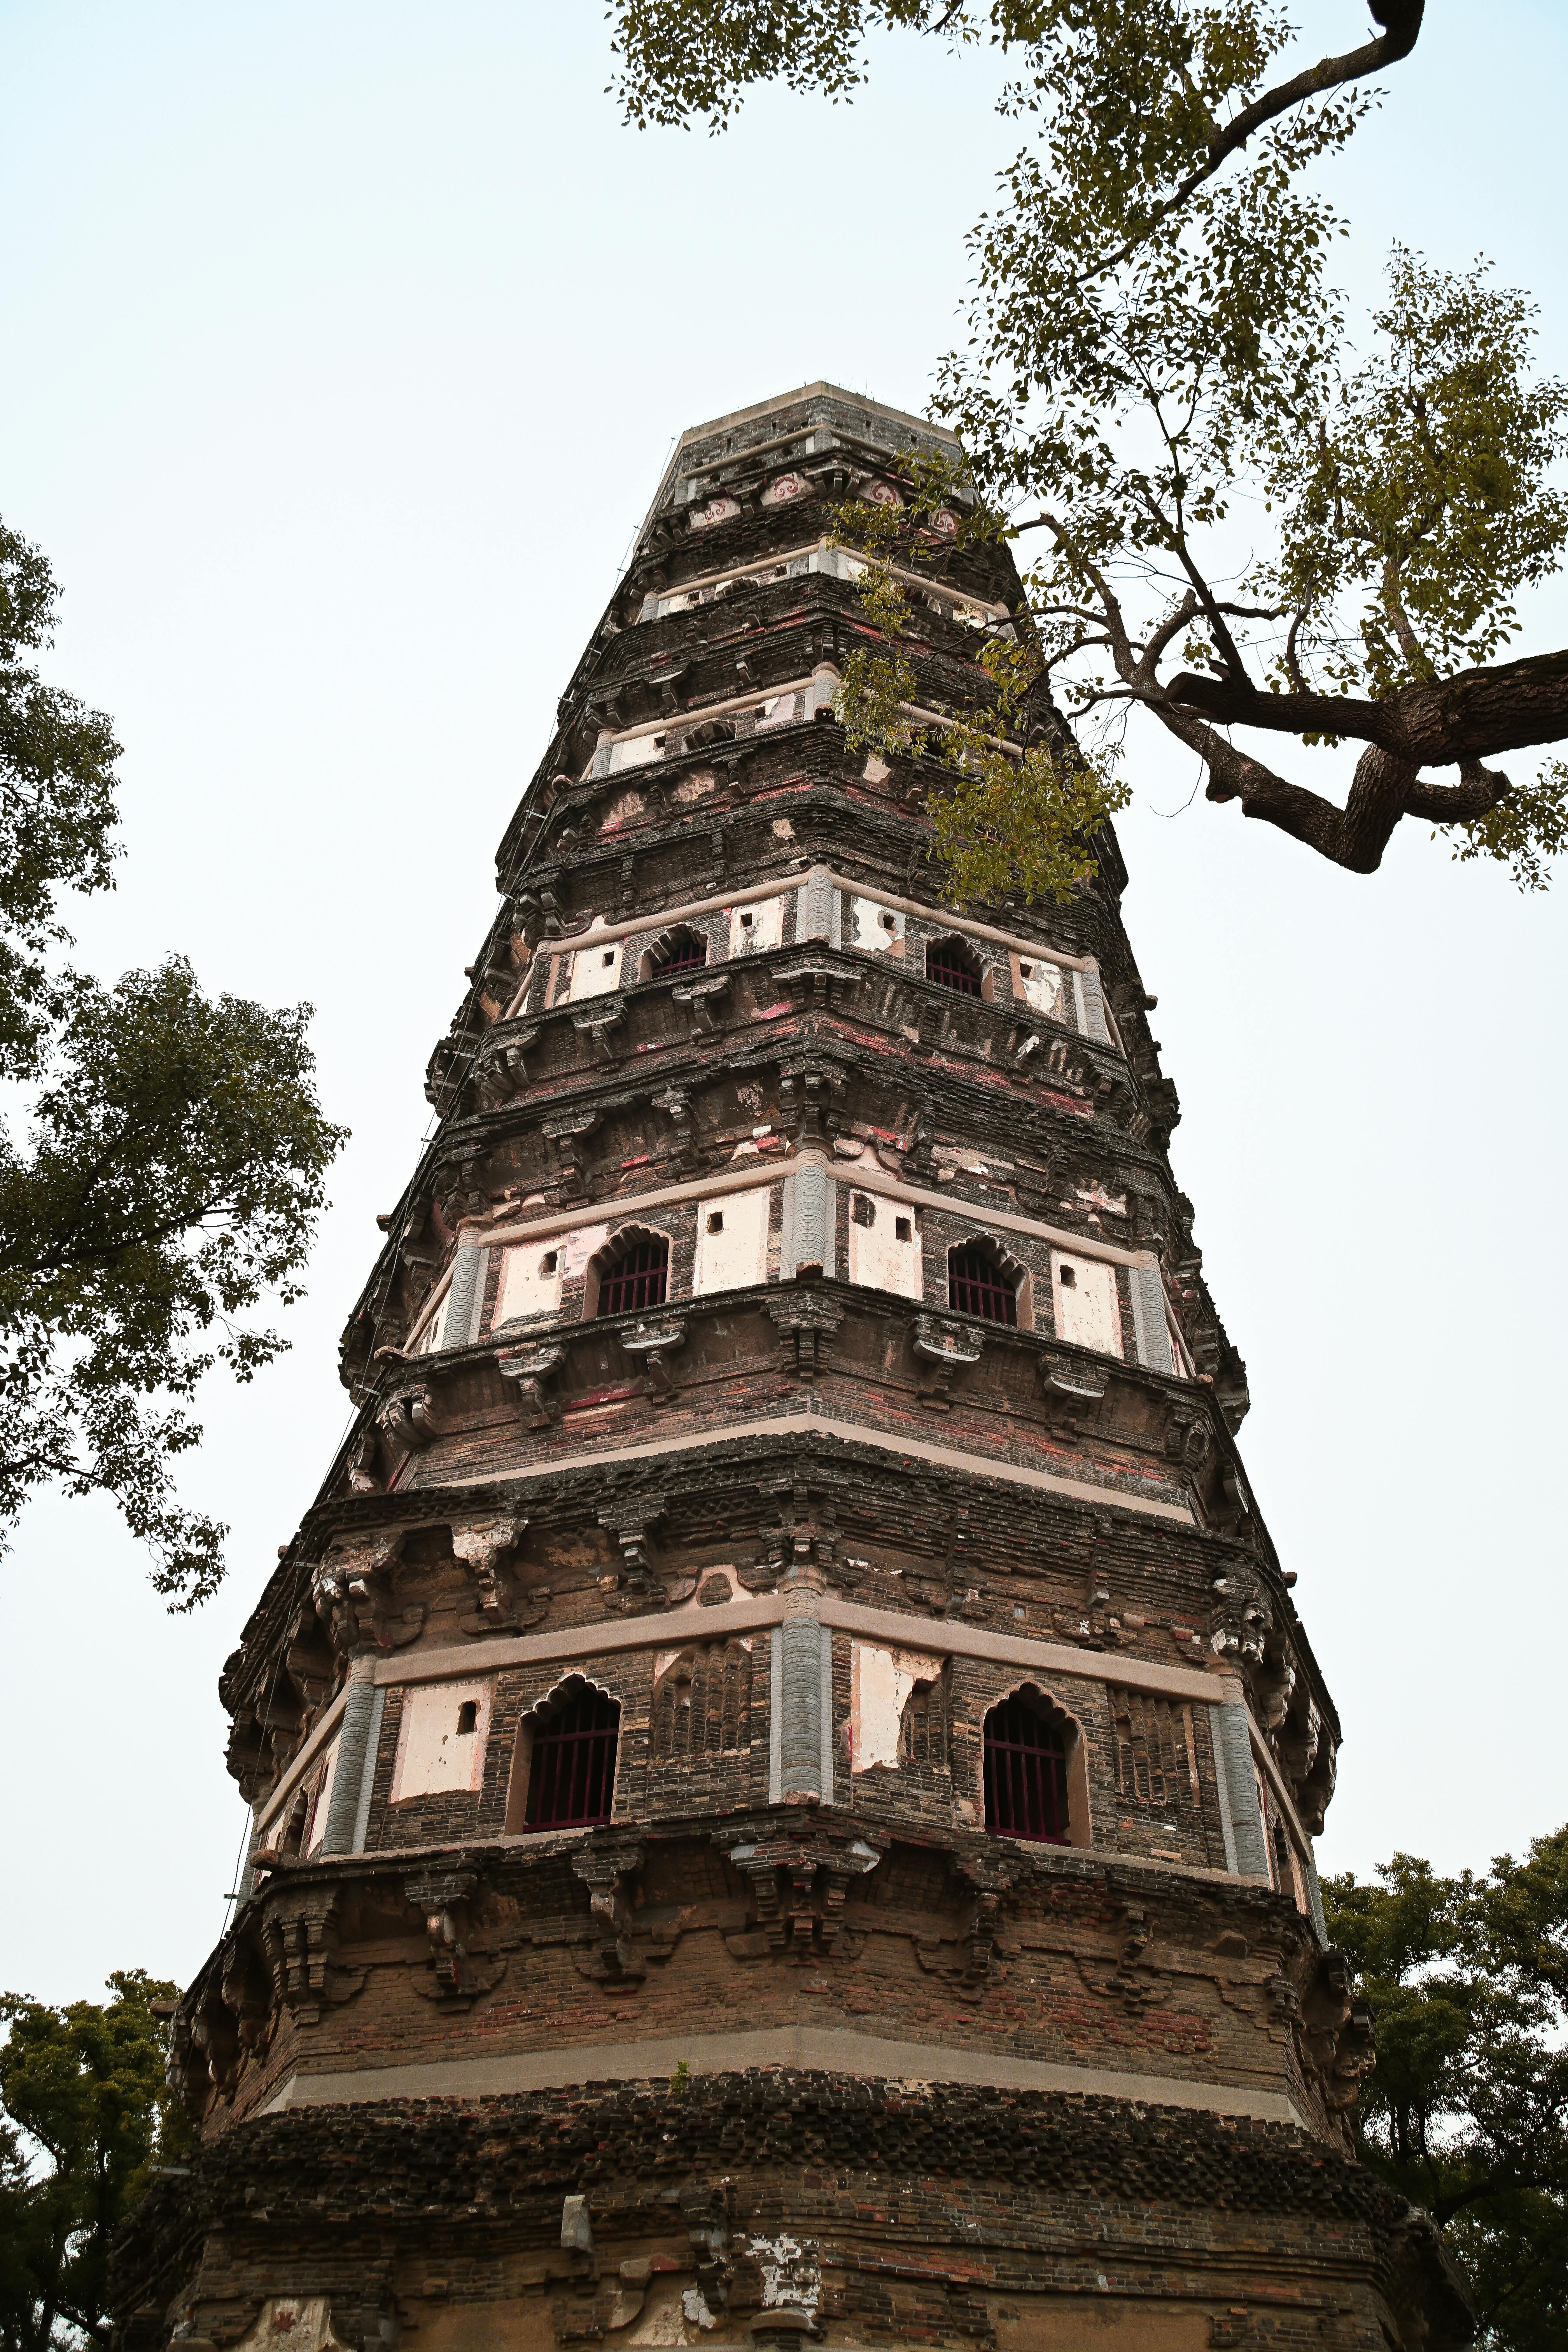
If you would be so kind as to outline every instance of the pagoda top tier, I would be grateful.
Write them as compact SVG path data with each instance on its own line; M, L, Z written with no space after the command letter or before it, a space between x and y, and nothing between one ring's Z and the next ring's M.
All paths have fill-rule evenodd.
M649 507L644 530L665 509L685 506L710 493L714 483L763 457L778 465L844 446L862 447L893 461L913 450L957 452L959 440L947 427L825 381L818 381L689 427L680 436Z

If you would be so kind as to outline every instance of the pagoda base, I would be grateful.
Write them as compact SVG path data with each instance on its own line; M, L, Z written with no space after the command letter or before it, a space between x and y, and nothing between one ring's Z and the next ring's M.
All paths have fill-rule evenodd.
M564 2352L578 2345L748 2352L754 2347L994 2347L994 2352L1200 2352L1214 2345L1280 2352L1438 2352L1468 2340L1470 2318L1430 2221L1363 2168L1291 2125L1100 2096L774 2068L575 2086L512 2096L307 2104L253 2117L197 2151L185 2175L159 2179L116 2251L121 2352Z

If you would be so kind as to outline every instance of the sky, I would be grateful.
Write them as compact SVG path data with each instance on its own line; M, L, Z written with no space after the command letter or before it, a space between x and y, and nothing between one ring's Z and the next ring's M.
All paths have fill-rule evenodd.
M612 63L600 5L0 1L0 515L44 546L66 591L51 674L114 717L123 745L120 887L77 911L78 957L107 976L181 948L208 988L311 1005L325 1104L352 1128L284 1360L245 1390L212 1384L183 1494L231 1524L229 1582L195 1615L167 1616L110 1507L39 1501L0 1562L0 1985L55 2000L93 1996L114 1967L188 1979L220 1930L247 1816L225 1769L216 1673L331 1458L348 1416L335 1345L427 1126L422 1074L494 909L493 850L549 740L556 699L602 611L677 432L819 376L923 411L937 355L958 338L965 236L1005 152L990 60L879 43L870 88L851 109L764 93L725 139L626 130L605 91ZM1524 900L1500 869L1464 866L1407 823L1375 878L1352 878L1193 793L1193 766L1147 737L1134 741L1125 914L1184 1112L1172 1149L1217 1303L1251 1374L1243 1454L1345 1726L1339 1786L1320 1862L1363 1874L1398 1848L1478 1868L1567 1816L1557 1717L1561 1604L1564 891ZM1568 289L1558 174L1568 15L1546 0L1490 0L1481 41L1463 0L1432 0L1420 49L1338 173L1347 287L1364 301L1395 237L1455 268L1483 251L1540 299L1544 362L1568 373ZM1301 12L1334 48L1361 37L1356 0L1320 0ZM1527 644L1568 642L1568 596L1543 595Z

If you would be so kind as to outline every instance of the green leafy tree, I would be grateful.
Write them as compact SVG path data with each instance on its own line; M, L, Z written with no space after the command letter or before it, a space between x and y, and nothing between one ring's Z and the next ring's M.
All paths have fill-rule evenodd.
M199 1380L218 1361L246 1381L283 1345L276 1333L245 1319L265 1297L291 1301L323 1201L323 1175L345 1134L321 1115L302 1005L275 1011L229 994L209 999L180 957L108 986L64 963L60 898L113 885L114 768L120 751L109 719L44 680L30 657L50 642L58 592L40 551L0 525L0 1080L13 1081L22 1115L0 1125L0 1533L40 1487L110 1495L154 1559L154 1584L180 1607L204 1599L222 1575L222 1526L177 1504L171 1464L202 1434L187 1406Z
M1555 759L1518 781L1489 761L1568 738L1568 650L1501 658L1521 628L1516 600L1558 568L1568 523L1555 473L1568 449L1568 388L1533 372L1533 307L1478 266L1456 277L1396 247L1384 302L1358 356L1328 268L1342 224L1322 191L1322 172L1377 102L1377 80L1417 47L1424 0L1372 0L1374 37L1321 58L1303 50L1280 0L616 0L616 90L632 122L730 124L748 88L769 79L848 101L866 77L867 35L903 30L955 47L989 43L1012 68L999 109L1024 134L973 236L970 340L939 366L937 409L962 435L979 505L967 529L1026 539L1045 758L1010 791L1001 771L940 823L938 850L962 894L1062 887L1066 868L1037 856L1042 807L1058 795L1065 837L1104 789L1131 713L1148 713L1201 761L1207 792L1354 872L1374 871L1402 819L1428 820L1462 856L1503 859L1522 887L1540 887L1568 835L1568 768ZM1310 754L1348 744L1358 755L1344 803L1274 765L1280 737ZM887 667L858 681L868 712L895 698Z
M1352 1958L1375 2020L1377 2068L1363 2087L1357 2122L1363 2158L1434 2216L1472 2293L1485 2344L1500 2352L1555 2352L1568 2338L1568 1827L1533 1843L1524 1861L1500 1855L1488 1874L1439 1878L1423 1860L1397 1853L1369 1884L1346 1875L1324 1883L1331 1939Z
M110 2243L121 2221L142 2195L154 2165L177 2161L189 2146L188 2125L164 2084L167 2024L177 1989L132 1969L110 1977L111 2000L102 2004L80 2001L58 2009L16 1995L0 1996L0 2016L9 2030L0 2054L0 2352L57 2352L57 2347L108 2343L107 2275Z

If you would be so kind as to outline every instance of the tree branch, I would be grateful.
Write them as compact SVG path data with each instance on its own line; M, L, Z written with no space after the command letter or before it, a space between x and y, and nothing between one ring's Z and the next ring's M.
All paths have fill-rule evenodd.
M1379 747L1416 765L1461 765L1513 751L1553 743L1568 736L1568 648L1510 663L1460 671L1445 679L1414 684L1387 698L1372 699L1312 693L1270 694L1247 682L1183 672L1161 691L1169 706L1221 726L1239 726L1296 735L1314 733L1349 738Z
M1324 58L1258 99L1209 135L1205 162L1180 182L1171 194L1153 208L1136 235L1089 269L1075 274L1068 283L1076 287L1087 285L1129 260L1156 226L1187 203L1258 131L1307 100L1373 75L1407 57L1415 49L1422 26L1426 0L1368 0L1372 15L1385 31L1351 52Z

